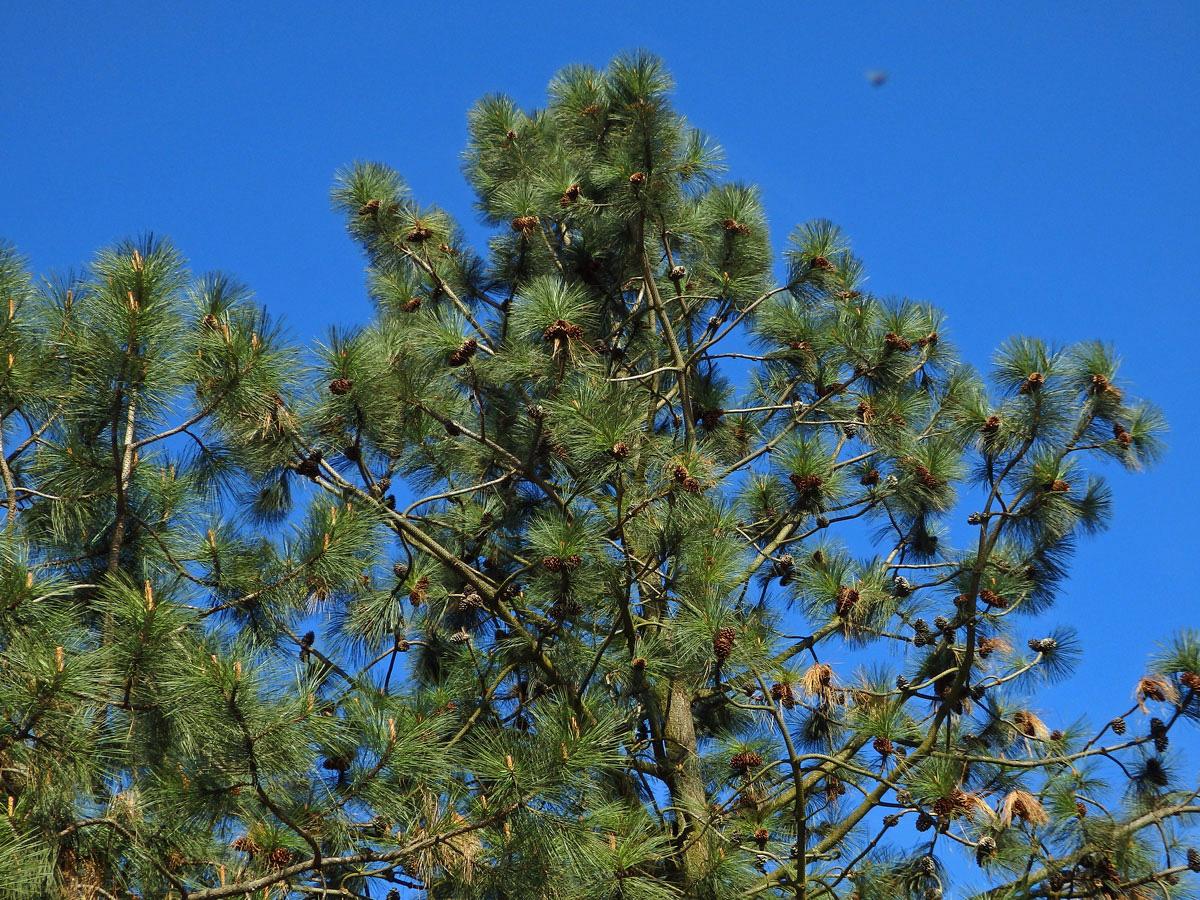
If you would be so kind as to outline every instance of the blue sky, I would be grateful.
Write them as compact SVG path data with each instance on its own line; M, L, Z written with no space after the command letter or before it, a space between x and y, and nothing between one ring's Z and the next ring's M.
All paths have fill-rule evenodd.
M929 299L949 312L952 336L978 365L1006 335L1025 332L1063 342L1096 338L1114 342L1127 360L1123 374L1166 410L1173 428L1167 460L1147 477L1115 474L1116 522L1109 532L1081 547L1069 590L1049 619L1079 626L1086 655L1066 717L1089 709L1103 717L1126 699L1155 640L1182 626L1200 627L1189 556L1195 549L1200 492L1192 455L1200 445L1197 394L1200 175L1197 171L1200 6L1193 2L839 3L626 3L31 3L8 0L0 6L0 236L15 242L40 271L78 266L100 245L147 229L170 236L199 270L224 269L250 283L300 340L367 319L361 261L329 207L328 190L335 170L357 158L379 159L402 171L422 201L443 204L482 239L459 167L468 106L483 93L505 92L532 107L557 68L572 61L602 65L619 50L643 46L663 55L678 80L677 106L726 147L732 177L761 184L778 242L799 221L824 216L846 227L867 263L873 291ZM887 70L887 84L873 89L863 73Z

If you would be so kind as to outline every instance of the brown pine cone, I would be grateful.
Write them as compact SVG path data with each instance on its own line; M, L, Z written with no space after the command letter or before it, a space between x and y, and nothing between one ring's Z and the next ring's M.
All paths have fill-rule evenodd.
M1127 726L1123 717L1118 716L1111 721L1110 726L1113 732L1118 736L1126 734Z
M414 606L418 606L425 602L430 581L427 576L423 576L418 579L409 595L410 603Z
M432 230L419 223L406 234L405 240L414 243L419 243L429 239L433 236Z
M934 801L931 807L933 814L940 818L947 818L955 812L956 805L951 797L940 797Z
M547 327L543 333L543 340L548 342L555 341L576 341L584 339L584 332L583 327L558 318L555 323Z
M610 453L616 460L623 460L629 455L630 449L628 444L623 441L619 441L612 446Z
M936 332L932 332L925 337L918 339L917 344L919 348L923 349L927 346L936 346L939 341L939 334Z
M734 754L731 758L729 764L731 769L738 772L744 773L761 765L763 761L762 756L755 751L745 751Z
M918 816L915 825L916 829L920 832L928 831L935 823L935 819L926 812L922 810Z
M560 557L554 556L549 556L542 559L542 564L545 569L553 573L558 573L564 568L563 561Z
M1119 401L1122 396L1120 391L1114 387L1105 375L1097 373L1092 376L1089 392L1094 395L1106 395L1113 400Z
M810 263L810 268L830 271L836 270L836 266L823 256L818 255L813 257Z
M643 172L635 172L629 176L629 182L631 185L636 187L641 185L646 181L646 176Z
M856 589L844 585L839 587L835 607L836 614L840 617L844 617L848 615L854 606L860 600L860 592Z
M999 430L1001 421L999 416L995 415L991 415L986 420L984 424L980 427L980 431L983 435L988 436L995 435Z
M752 835L753 839L760 849L765 849L770 837L769 832L764 828L757 828Z
M641 657L637 657L632 659L630 664L632 669L639 672L644 670L647 665L647 660Z
M979 596L982 601L988 605L1000 608L1007 608L1010 602L1005 598L986 588L979 591Z
M749 227L731 218L726 218L722 223L722 227L726 232L742 236L748 235L751 230Z
M1186 858L1188 867L1192 872L1200 873L1200 851L1194 848L1189 848L1186 854Z
M581 188L579 184L572 184L563 194L559 201L561 206L567 206L573 203L579 199Z
M1027 394L1039 390L1044 384L1045 378L1041 372L1033 372L1028 377L1020 386L1019 391L1022 394Z
M1087 805L1082 801L1076 801L1075 808L1077 819L1084 819L1087 815Z
M942 486L942 480L933 475L927 467L920 463L913 464L913 470L924 487L931 490L934 490Z
M885 335L884 340L885 345L891 349L906 352L912 349L912 343L906 339L893 332L890 332Z
M330 393L339 396L349 393L352 387L352 380L343 377L336 379L329 384L328 389Z
M713 640L713 651L714 655L718 661L723 662L728 659L732 652L733 645L736 638L736 630L732 627L726 626L718 630Z
M818 475L801 475L796 472L789 476L789 480L799 494L808 496L819 492L823 484L823 479Z
M538 216L528 215L515 218L512 220L511 225L513 231L526 234L537 228L539 224Z
M672 468L672 476L675 482L682 483L690 476L687 468L680 463Z
M682 485L685 491L691 493L700 493L702 488L700 482L697 478L689 476L683 480Z
M422 298L418 297L412 297L401 306L401 311L407 313L415 312L419 309L422 303Z
M879 484L881 478L880 473L877 469L872 469L860 478L860 484L866 486L875 486Z
M770 689L772 697L786 709L790 710L794 708L796 703L793 687L789 684L774 683Z
M370 199L359 208L358 212L360 216L364 216L377 214L380 207L380 200L376 199Z
M888 738L880 736L875 738L873 742L873 749L882 756L889 756L895 750L893 742Z
M1180 681L1183 686L1193 691L1200 691L1200 674L1193 672L1186 672L1180 675Z
M244 852L251 856L256 854L262 852L263 848L259 843L249 836L242 836L233 840L230 845L231 849L240 852Z
M447 359L448 364L453 367L457 367L465 364L476 354L478 347L478 342L473 338L465 338L458 348L450 353Z
M270 865L274 868L281 869L287 866L291 863L293 855L292 850L286 847L278 847L271 851L269 858Z

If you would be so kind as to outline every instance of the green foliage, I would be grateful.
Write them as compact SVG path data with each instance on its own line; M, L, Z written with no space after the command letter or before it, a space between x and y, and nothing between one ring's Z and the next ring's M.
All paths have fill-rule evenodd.
M671 79L658 58L636 53L558 73L542 111L491 95L471 110L464 170L494 237L478 253L445 210L423 205L387 165L359 161L337 175L332 201L367 258L373 321L327 334L306 362L241 284L224 275L192 276L170 244L150 238L106 248L81 275L36 284L12 248L0 247L0 386L4 528L0 544L0 795L8 805L0 859L5 896L346 896L616 898L1173 896L1196 803L1173 738L1179 723L1199 718L1200 648L1189 631L1163 647L1124 718L1096 724L1037 710L1040 687L1069 675L1077 655L1071 629L1032 621L1052 609L1076 540L1102 531L1112 512L1104 465L1143 469L1163 454L1161 414L1122 383L1115 351L1097 342L1058 348L1024 336L1002 343L986 375L959 359L941 312L918 300L875 297L847 236L826 220L794 229L776 265L758 188L722 179L721 150L670 106Z

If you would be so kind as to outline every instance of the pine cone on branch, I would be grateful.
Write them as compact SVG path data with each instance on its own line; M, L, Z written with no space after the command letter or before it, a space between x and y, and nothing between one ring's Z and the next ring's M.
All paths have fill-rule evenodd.
M736 630L732 627L727 626L719 629L713 640L713 652L715 657L719 662L723 662L730 657L736 636Z
M987 605L1003 609L1008 607L1009 601L1004 597L989 589L985 588L980 590L979 595L980 599Z
M1025 381L1019 386L1019 394L1027 395L1037 391L1044 385L1045 378L1043 374L1035 371L1029 375Z
M543 340L549 342L567 342L584 340L584 331L582 327L562 319L558 319L543 331Z
M835 607L836 614L840 617L844 617L848 615L860 598L860 592L856 589L844 585L839 587Z
M417 581L409 594L410 603L415 607L424 603L427 598L427 593L430 583L430 579L426 576L422 576Z
M750 770L762 765L763 761L763 757L755 751L744 751L734 754L731 758L729 764L730 768L735 771L744 774Z
M466 364L469 360L475 356L478 348L478 343L476 339L472 338L467 338L462 341L459 347L450 353L447 359L448 364L452 367L458 367Z
M794 473L789 476L789 480L798 493L803 497L808 498L819 493L823 483L822 477L814 474L804 475Z

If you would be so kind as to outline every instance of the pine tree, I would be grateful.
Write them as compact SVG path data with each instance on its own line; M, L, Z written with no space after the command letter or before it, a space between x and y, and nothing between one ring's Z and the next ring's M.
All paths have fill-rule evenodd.
M1096 729L1035 707L1039 686L1069 674L1077 650L1070 629L1044 627L1076 540L1104 527L1111 499L1097 465L1143 469L1161 453L1162 416L1119 381L1114 351L1098 342L1058 348L1028 337L1002 343L986 377L958 358L940 312L927 304L873 297L845 236L827 221L794 230L776 267L758 190L723 178L720 150L669 105L670 78L656 58L640 53L558 74L545 109L528 114L504 96L487 97L472 110L465 170L494 236L480 256L444 210L418 204L394 170L362 162L339 174L333 201L366 254L375 321L328 335L311 370L241 286L222 276L191 277L169 244L148 240L103 251L83 276L35 285L11 249L0 255L4 423L0 461L6 498L0 624L0 787L8 805L0 868L13 896L374 896L500 898L942 897L1165 896L1196 861L1185 828L1200 810L1168 743L1181 721L1200 717L1200 633L1180 634L1154 658L1130 709L1099 710Z

